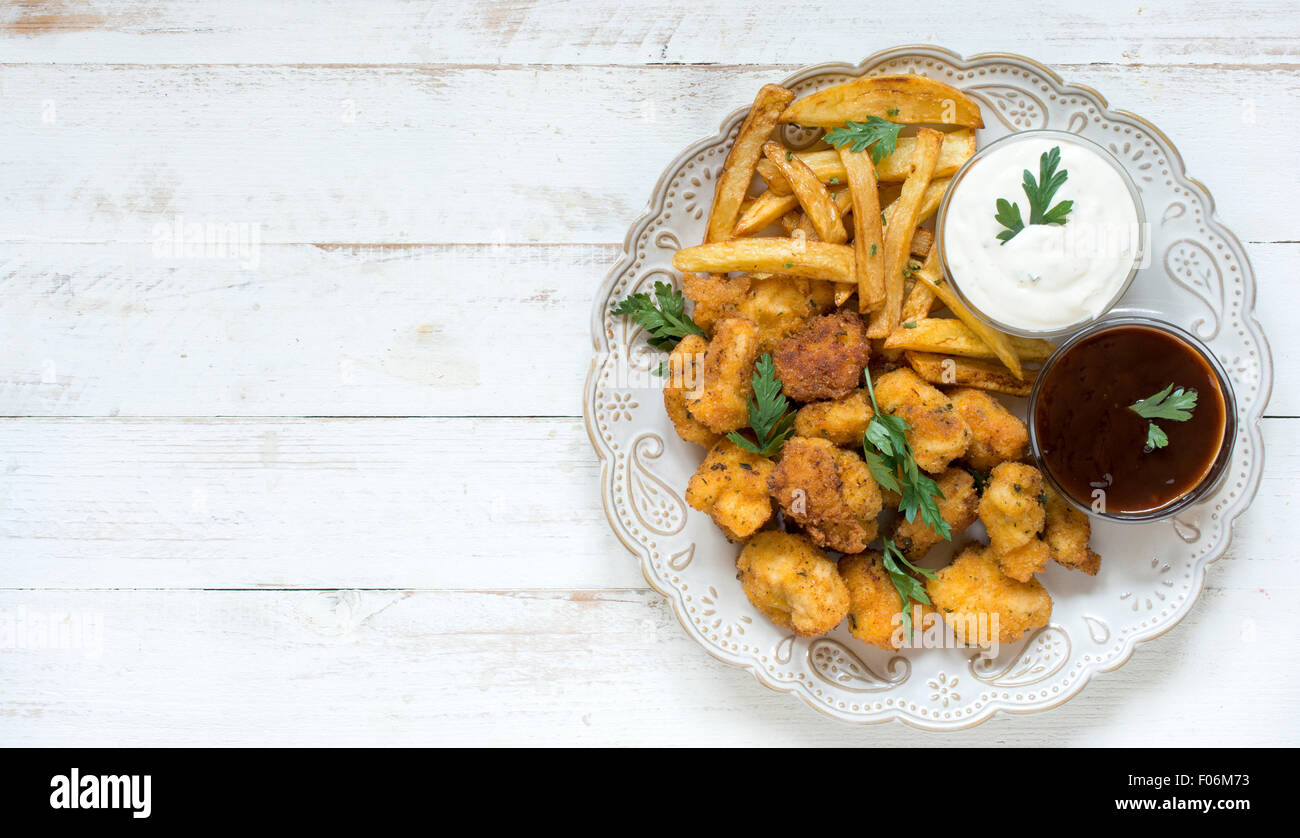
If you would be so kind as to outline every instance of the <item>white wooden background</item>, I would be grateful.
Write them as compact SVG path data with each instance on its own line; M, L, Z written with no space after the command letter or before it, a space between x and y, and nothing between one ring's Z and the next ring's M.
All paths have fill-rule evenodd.
M952 3L834 3L564 0L417 3L408 0L23 2L0 8L0 615L101 617L103 651L0 648L0 744L757 744L887 746L942 744L1261 744L1300 741L1300 659L1293 625L1300 575L1293 496L1300 470L1300 388L1288 365L1299 355L1300 29L1293 2L1063 4L1004 0L952 21ZM887 46L925 41L963 52L1022 51L1162 126L1216 197L1220 216L1244 241L1260 280L1259 308L1279 370L1264 429L1268 465L1258 498L1187 620L1060 709L940 736L893 725L858 729L836 724L713 660L688 640L606 525L580 408L592 296L664 165L767 83L809 62L858 59ZM259 225L259 263L154 256L154 224L184 221Z

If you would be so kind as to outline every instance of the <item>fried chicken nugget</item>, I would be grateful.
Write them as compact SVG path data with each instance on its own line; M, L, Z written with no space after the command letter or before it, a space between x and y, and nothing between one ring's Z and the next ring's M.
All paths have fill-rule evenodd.
M827 633L837 626L850 611L850 596L848 588L835 563L806 538L798 535L769 530L755 534L741 551L737 564L743 588L750 602L776 625L791 629L800 636L814 636Z
M1046 545L1038 539L1045 521L1043 477L1036 467L1014 462L1004 462L994 468L979 504L979 517L988 532L993 552L997 555L1003 572L1020 581L1028 581L1034 573L1042 569L1050 557Z
M715 444L690 480L685 498L692 507L707 513L731 541L741 541L761 528L772 517L772 505L768 490L768 481L775 467L771 460L740 448L724 437Z
M788 337L778 342L772 353L777 375L782 380L784 393L796 401L805 402L845 398L860 382L863 369L869 360L870 342L866 335L866 327L859 314L849 311L840 312L811 319Z
M697 388L686 396L686 406L690 416L712 431L722 434L744 427L748 422L747 402L752 394L752 377L755 360L758 355L758 328L752 321L732 317L718 323L705 352L702 368L698 370Z
M1076 509L1049 488L1046 492L1046 517L1043 537L1050 551L1051 558L1065 567L1080 570L1089 575L1096 575L1099 570L1101 556L1089 548L1090 524L1088 516Z
M845 553L861 552L877 534L877 517L882 507L881 494L864 461L853 452L838 448L828 440L791 437L785 444L780 459L769 480L769 488L787 516L801 526L816 544Z
M932 474L943 473L952 460L962 456L970 445L971 431L948 397L936 388L923 380L911 369L903 367L881 375L873 384L876 400L882 412L901 417L907 424L906 437L912 449L918 466L923 470Z
M863 435L874 413L865 390L860 388L837 400L810 403L799 410L794 421L795 436L827 439L838 446L861 447Z
M977 628L980 619L985 620L989 630L988 641L996 636L998 643L1009 643L1019 639L1025 632L1048 625L1052 610L1052 600L1046 589L1034 578L1022 583L1002 573L992 548L970 545L950 564L925 583L927 593L933 604L953 630L958 640L969 645L986 645Z
M834 282L779 276L757 278L744 275L732 278L688 274L683 283L686 295L696 301L692 316L696 323L709 334L717 323L724 319L740 317L755 322L759 331L759 354L772 351L778 342L796 330L811 318L834 310Z
M902 608L902 600L882 563L882 555L878 552L870 551L842 557L839 561L838 569L848 588L850 600L849 631L857 639L887 650L895 649L893 638L897 628L896 619Z
M669 374L664 391L664 402L666 411L678 434L683 440L701 445L707 448L713 446L720 436L689 415L686 405L687 396L698 383L699 365L695 360L706 351L707 341L700 336L691 335L682 339L669 357Z
M938 502L941 515L949 525L953 536L974 524L978 514L979 496L975 488L974 478L965 470L958 468L949 468L935 480L944 496ZM894 543L909 560L916 561L924 557L930 549L945 540L924 523L919 514L911 522L900 516L893 537Z
M949 397L958 413L971 429L971 439L964 458L972 467L986 472L1003 461L1024 459L1028 452L1028 432L1025 423L1015 416L997 399L985 391L972 388L958 388L949 392Z
M1035 573L1043 571L1051 557L1050 549L1046 542L1035 536L1018 548L997 555L999 566L1004 574L1013 579L1023 582L1033 579Z

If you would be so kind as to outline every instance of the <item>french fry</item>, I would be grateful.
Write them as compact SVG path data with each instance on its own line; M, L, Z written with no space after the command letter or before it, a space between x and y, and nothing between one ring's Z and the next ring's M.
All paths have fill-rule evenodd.
M780 225L785 231L787 235L791 235L798 226L802 219L803 215L802 210L796 208L782 216L780 220Z
M1010 368L1005 359L1001 358L980 335L959 319L931 317L915 321L913 327L896 329L885 341L884 348L956 355L1001 361ZM1009 342L1018 368L1021 361L1033 361L1040 362L1046 359L1054 349L1052 344L1043 340L1022 338L1003 335ZM1023 367L1018 378L1023 378Z
M929 287L934 294L993 351L995 356L1019 379L1023 379L1023 371L1019 360L1042 360L1035 358L1026 358L1014 344L1022 339L1007 335L985 323L965 306L943 277L939 275L938 265L927 262L914 275L919 281ZM1050 355L1053 344L1037 339L1034 344L1047 348L1046 352Z
M768 190L759 195L742 214L733 232L734 236L738 238L752 236L779 220L783 215L799 206L797 198L792 194L781 195Z
M975 133L969 129L960 129L945 134L933 177L951 177L976 150ZM877 182L902 182L910 171L916 147L916 137L899 137L894 152L875 164ZM798 159L807 165L822 182L832 186L846 182L846 171L837 151L805 151L794 154ZM777 167L768 160L759 160L756 172L767 182L769 190L779 194L790 194L790 185Z
M1030 394L1036 370L1026 371L1030 378L1026 381L1017 379L1000 363L956 356L907 351L905 357L912 368L921 378L935 385L971 387L1025 398Z
M915 73L865 77L824 89L796 101L781 114L780 121L810 127L832 128L842 126L847 120L862 121L873 115L893 122L905 124L928 123L950 124L976 128L984 127L978 104L955 87Z
M794 99L794 93L780 86L769 84L761 88L727 156L717 182L706 228L705 242L719 242L731 238L740 212L742 202L747 192L764 143L772 132L782 111Z
M884 228L884 302L873 311L867 333L869 337L888 337L898 326L903 300L903 270L906 264L912 236L916 227L916 220L937 159L943 135L931 129L923 128L917 132L917 146L913 170L904 183L900 196L891 209Z
M806 216L822 241L832 243L842 243L847 241L847 235L838 210L827 189L809 167L778 143L769 141L763 145L763 153L769 162L777 166L788 182Z
M876 172L868 151L853 152L846 146L837 151L845 171L853 204L855 271L858 282L858 306L861 313L871 312L885 302L885 284L884 280L885 258Z
M853 249L848 245L772 237L743 239L701 245L680 250L674 255L673 264L676 269L684 272L725 273L736 271L773 273L846 283L856 283L853 264Z
M910 246L910 254L924 258L929 254L934 242L934 235L931 230L923 228L917 228L913 235Z
M908 323L927 318L934 305L936 297L928 285L921 281L915 281L906 298L900 318L900 327L906 327ZM938 265L937 249L930 247L925 255L925 260L920 271L932 271L937 277ZM913 239L913 252L915 253L916 240L924 230L918 230ZM913 274L914 278L919 271Z

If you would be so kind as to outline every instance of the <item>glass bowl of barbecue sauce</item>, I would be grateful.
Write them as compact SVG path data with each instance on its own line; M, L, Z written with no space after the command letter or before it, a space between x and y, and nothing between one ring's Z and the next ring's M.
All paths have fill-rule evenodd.
M1035 381L1029 405L1031 445L1041 471L1056 491L1081 511L1114 521L1145 522L1169 517L1212 492L1227 471L1235 436L1235 401L1228 376L1211 351L1192 335L1170 324L1149 318L1117 317L1098 322L1065 341L1046 362Z

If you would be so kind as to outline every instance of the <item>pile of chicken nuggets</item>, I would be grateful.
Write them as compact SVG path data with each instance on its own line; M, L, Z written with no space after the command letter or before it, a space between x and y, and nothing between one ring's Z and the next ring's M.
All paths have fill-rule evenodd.
M872 343L861 315L847 307L836 308L831 283L799 277L687 276L683 288L707 337L687 337L672 352L664 404L681 438L709 449L687 488L686 501L709 516L730 540L744 544L737 561L738 576L751 603L775 623L803 636L825 634L847 619L852 636L882 648L896 648L901 598L871 543L886 535L910 561L919 562L944 539L920 520L881 514L898 508L899 496L877 485L862 455L863 436L874 413L862 376L868 370L880 410L903 419L917 466L933 477L943 494L938 506L955 539L978 520L984 524L989 544L972 541L932 579L923 579L933 612L963 627L973 617L997 615L998 643L1010 642L1049 621L1052 599L1036 576L1050 561L1095 575L1101 558L1089 548L1089 519L1053 493L1029 458L1027 426L988 391L966 386L939 387L922 379L899 355ZM724 435L745 429L755 361L770 352L786 396L798 404L793 435L772 459L739 447Z

